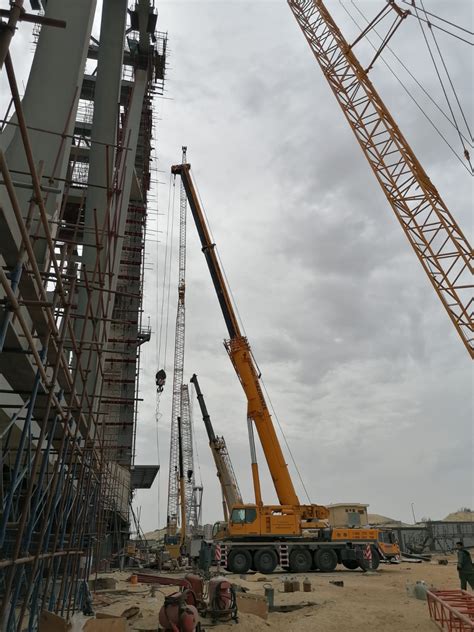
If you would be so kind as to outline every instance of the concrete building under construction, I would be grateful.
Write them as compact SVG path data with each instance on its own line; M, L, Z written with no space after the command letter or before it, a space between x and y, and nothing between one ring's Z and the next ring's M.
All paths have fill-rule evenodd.
M159 466L137 466L134 459L140 345L150 339L150 332L141 324L144 247L151 168L152 143L157 141L152 122L154 98L163 92L166 57L166 35L160 31L153 1L104 0L101 15L96 15L96 0L31 0L28 7L18 0L0 12L0 70L8 78L10 106L3 119L0 141L0 474L0 619L3 630L35 629L42 609L68 616L82 607L87 597L86 579L91 570L101 569L104 559L119 559L130 534L129 510L134 487L150 485ZM8 49L16 31L25 27L25 22L35 22L35 52L24 96L20 99L15 64ZM100 37L92 37L93 20L100 18Z

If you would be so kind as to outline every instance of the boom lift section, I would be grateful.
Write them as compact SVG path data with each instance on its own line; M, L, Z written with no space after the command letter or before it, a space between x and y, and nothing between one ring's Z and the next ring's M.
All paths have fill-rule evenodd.
M391 206L409 241L469 353L474 359L474 333L473 318L474 306L472 274L473 270L473 250L392 117L354 53L321 0L287 0L290 7L312 51Z
M194 384L198 401L209 440L209 443L214 460L223 495L223 509L225 522L227 523L233 506L238 505L242 505L243 501L224 438L215 435L211 420L199 384L196 374L193 375L190 381Z
M254 422L281 507L292 513L297 514L304 520L323 519L328 518L328 511L326 507L318 505L301 505L293 485L260 384L258 373L247 338L242 335L226 283L205 220L204 215L190 172L190 164L179 164L172 166L171 171L174 175L180 175L182 180L214 286L221 308L230 338L225 343L226 349L245 393L248 406L247 417ZM257 505L262 505L259 492L258 472L253 464L252 468Z

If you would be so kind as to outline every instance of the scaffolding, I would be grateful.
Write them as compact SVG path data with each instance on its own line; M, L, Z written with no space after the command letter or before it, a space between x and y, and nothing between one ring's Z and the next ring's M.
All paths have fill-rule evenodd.
M140 0L128 8L126 0L103 3L101 37L116 38L121 45L104 50L91 35L95 1L48 0L44 14L20 14L52 27L36 33L37 47L24 98L20 100L14 66L8 51L11 34L0 28L0 57L11 93L13 113L0 135L0 400L0 624L3 631L36 630L42 609L68 617L85 605L89 574L119 560L129 535L129 510L133 489L131 473L134 465L140 346L150 338L150 331L142 326L142 292L154 97L163 91L167 35L156 33L156 12L149 0ZM100 119L109 116L111 133L101 135ZM86 75L86 59L98 67ZM116 84L118 100L107 92ZM21 1L11 7L10 21ZM125 45L126 18L130 21Z

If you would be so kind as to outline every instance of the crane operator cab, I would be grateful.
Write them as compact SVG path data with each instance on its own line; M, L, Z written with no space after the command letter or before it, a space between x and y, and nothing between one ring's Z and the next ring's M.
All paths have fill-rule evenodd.
M229 523L221 521L214 523L212 535L214 540L225 539L226 537L245 536L247 535L256 536L260 535L260 522L256 506L244 506L240 507L234 507L231 512Z
M228 530L229 528L229 534L233 536L240 535L260 535L260 520L258 519L257 506L248 506L246 507L234 507L231 512Z

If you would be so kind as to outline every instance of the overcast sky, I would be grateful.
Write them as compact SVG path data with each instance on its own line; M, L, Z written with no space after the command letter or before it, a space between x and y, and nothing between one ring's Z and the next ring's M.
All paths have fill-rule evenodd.
M141 398L137 432L137 463L161 463L162 471L153 489L136 494L145 531L166 524L166 509L177 261L174 255L167 352L158 359L161 299L167 221L170 164L180 161L183 143L248 336L278 416L312 502L367 502L372 511L410 522L412 501L417 517L441 518L461 506L474 504L473 475L472 372L470 359L379 187L286 2L186 2L159 2L158 29L169 32L169 63L165 98L157 101L155 145L158 157L160 243L149 232L144 308L156 336L142 349ZM222 343L227 334L191 218L188 225L185 378L197 373L216 432L225 436L245 501L253 502L244 395ZM457 221L471 239L472 180L381 61L377 62L370 76ZM443 108L447 109L416 20L409 16L391 42L395 51ZM473 122L472 47L441 33L438 40L468 119ZM204 485L204 522L221 519L220 492L197 403L193 406L198 461L195 468ZM425 1L425 8L473 31L472 1ZM388 52L386 58L460 154L456 132L431 105ZM154 372L165 365L169 379L161 399L157 453ZM350 42L358 31L338 1L326 4ZM260 451L259 458L265 502L277 501ZM356 3L370 17L385 5L383 0ZM307 500L290 458L285 450L301 501ZM354 50L367 66L370 50L364 44ZM343 3L363 24L352 3Z
M188 156L244 325L276 410L312 502L322 503L350 501L368 502L372 511L409 521L413 501L417 517L440 518L473 500L471 367L469 357L422 270L350 130L286 2L160 2L159 28L168 31L170 52L166 99L159 101L156 143L162 184L159 189L160 229L166 231L170 165L181 160L181 145L188 145ZM185 376L197 372L216 431L225 435L245 500L253 501L244 395L222 344L226 331L191 219L188 225ZM371 76L434 183L466 233L471 235L472 180L386 68L378 63ZM393 41L393 48L445 110L442 94L415 18L407 18ZM141 396L145 398L138 421L137 463L156 461L153 378L157 349L152 341L143 350ZM160 525L166 521L172 354L177 291L172 281L167 367L170 378L160 403ZM471 47L447 35L438 39L471 124L473 116ZM194 423L204 494L204 520L211 522L221 517L220 493L197 404ZM427 0L424 7L472 30L472 3L468 0L446 3ZM137 496L145 529L157 527L157 485ZM357 30L338 2L327 2L347 38L353 40ZM156 267L146 275L145 314L155 314ZM259 454L265 502L276 501L263 456ZM433 110L397 64L392 66L430 114ZM454 131L437 114L433 119L459 151ZM356 3L366 15L373 15L384 5L382 1ZM301 500L306 498L290 460L290 466ZM154 263L156 244L150 242L147 259ZM356 51L366 65L370 53L363 47ZM351 3L344 3L356 17L362 22ZM160 233L162 258L166 235Z

